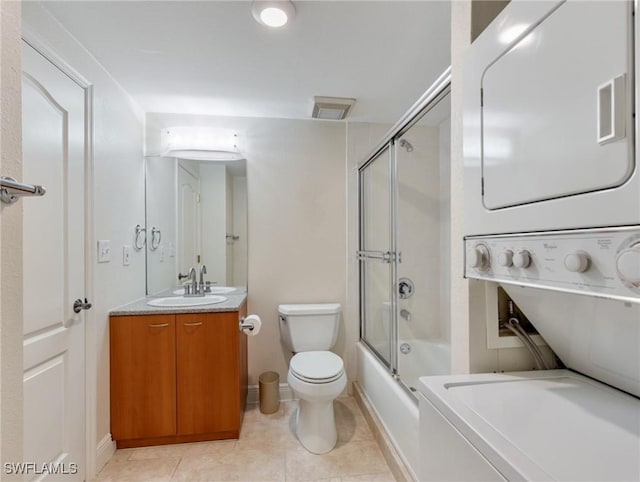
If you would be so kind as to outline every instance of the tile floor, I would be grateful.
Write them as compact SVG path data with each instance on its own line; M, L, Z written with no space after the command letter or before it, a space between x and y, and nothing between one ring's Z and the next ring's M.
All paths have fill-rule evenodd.
M306 451L297 440L293 431L297 401L283 402L278 412L270 415L261 414L256 404L247 407L239 440L193 443L118 450L98 475L98 481L158 481L173 480L196 481L239 481L264 482L268 481L391 482L395 480L355 400L350 397L337 399L334 406L338 431L338 444L332 451L324 455L315 455Z

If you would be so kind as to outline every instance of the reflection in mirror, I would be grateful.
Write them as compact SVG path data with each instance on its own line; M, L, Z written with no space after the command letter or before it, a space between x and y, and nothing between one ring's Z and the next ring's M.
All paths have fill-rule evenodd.
M191 267L207 266L205 281L210 281L218 286L247 287L247 190L245 161L218 162L178 159L171 157L146 157L146 214L147 238L146 248L147 294L155 294L182 284L178 279L179 274L187 275Z

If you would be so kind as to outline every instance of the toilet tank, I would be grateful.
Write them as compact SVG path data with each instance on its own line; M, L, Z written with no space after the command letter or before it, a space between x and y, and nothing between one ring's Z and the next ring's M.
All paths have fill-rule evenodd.
M322 350L328 350L334 346L337 339L340 317L340 304L289 304L287 305L279 305L279 322L281 338L286 347L295 353L307 351Z

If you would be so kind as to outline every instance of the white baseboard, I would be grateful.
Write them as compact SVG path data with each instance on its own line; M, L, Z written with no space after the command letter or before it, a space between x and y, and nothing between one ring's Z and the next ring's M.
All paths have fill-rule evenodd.
M98 443L96 450L96 473L99 473L107 462L112 457L116 450L116 445L115 441L113 441L110 432Z
M281 401L289 401L295 399L293 392L287 383L279 383L279 395ZM259 402L259 385L250 385L248 388L247 403L252 404Z

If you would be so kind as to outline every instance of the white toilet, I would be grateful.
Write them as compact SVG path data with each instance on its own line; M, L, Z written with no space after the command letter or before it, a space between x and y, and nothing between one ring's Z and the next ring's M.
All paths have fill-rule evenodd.
M287 382L299 399L299 405L296 424L296 435L304 447L312 453L321 454L329 452L336 444L337 434L333 408L333 400L340 395L346 386L347 379L342 358L330 351L337 339L341 308L339 304L297 304L297 305L279 305L280 332L283 343L295 354L290 362Z

